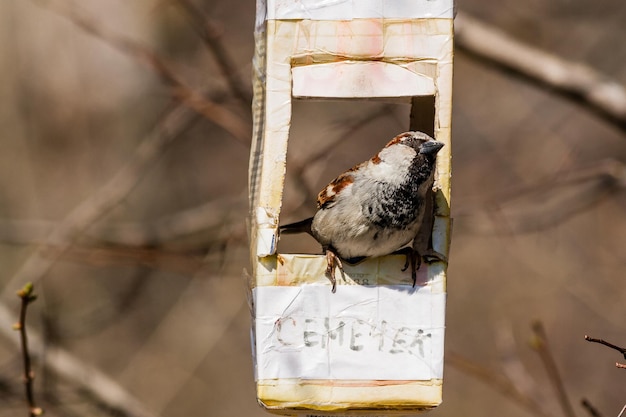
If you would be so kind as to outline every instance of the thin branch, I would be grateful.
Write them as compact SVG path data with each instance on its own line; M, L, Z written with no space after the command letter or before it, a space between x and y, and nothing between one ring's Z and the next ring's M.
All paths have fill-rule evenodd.
M250 107L252 102L252 94L242 81L239 75L240 71L235 61L222 42L221 37L221 33L216 22L202 9L189 0L177 0L177 2L186 12L187 17L195 27L200 36L207 46L215 58L222 74L226 80L233 95L237 98L241 105L246 111L250 111Z
M511 381L500 374L492 371L454 352L448 352L446 355L446 363L461 371L481 381L496 391L520 405L536 416L545 417L550 417L536 401L531 397L519 391Z
M223 251L225 246L246 241L245 225L234 222L234 218L241 218L242 214L222 206L225 200L211 202L204 205L167 216L154 222L154 229L149 229L148 226L134 223L106 225L99 227L91 227L78 242L73 242L69 245L58 244L54 245L46 241L46 234L60 227L60 223L41 221L0 221L0 241L26 245L33 244L38 245L38 255L45 260L62 260L98 266L107 265L140 265L152 268L165 270L189 276L194 275L207 266L207 254ZM186 237L185 240L174 241Z
M240 224L229 228L227 233L212 237L210 241L204 240L184 244L185 250L170 250L158 248L129 246L125 245L107 246L73 244L67 247L63 246L55 246L40 244L40 256L46 259L61 260L99 267L106 266L140 266L167 271L187 276L193 276L206 269L209 261L208 256L213 254L223 259L226 248L234 244L245 244L247 237L244 225Z
M180 253L156 249L144 248L117 247L96 247L74 246L65 252L62 259L66 261L78 262L82 264L87 264L99 266L108 265L134 266L139 265L146 267L168 271L188 276L192 276L197 273L205 267L204 256L202 255L190 253ZM57 249L49 246L45 256L55 256Z
M236 195L222 197L194 207L163 216L149 223L131 222L121 222L102 224L94 224L85 231L81 240L93 245L104 244L133 247L157 246L161 247L166 245L178 248L193 249L194 245L176 244L171 243L202 233L210 232L214 235L216 231L245 217L245 202L243 196ZM12 244L25 245L44 242L46 237L58 226L58 222L42 220L24 220L0 219L0 242ZM211 240L205 240L199 243L204 247L211 244Z
M212 121L223 128L232 135L233 138L239 143L247 149L250 145L252 128L247 121L231 112L224 107L210 101L202 94L183 85L180 85L172 90L173 96L205 118Z
M626 166L619 161L608 159L589 167L577 167L566 172L562 172L522 187L515 187L494 199L490 206L456 213L457 226L473 233L486 234L518 234L535 232L557 226L575 215L588 209L609 196L626 188Z
M589 335L585 335L584 337L587 341L595 343L601 344L610 348L616 350L622 354L626 359L626 348L621 347L613 344L602 339L593 338L588 336Z
M585 398L584 397L581 401L581 403L582 407L588 412L591 417L603 417L603 416L596 407L592 405L590 401Z
M20 334L21 349L23 362L25 391L30 417L35 417L43 414L43 409L37 406L34 397L34 389L33 384L35 375L32 369L26 326L26 316L28 305L36 300L37 296L33 292L34 288L32 283L28 283L16 293L21 300L21 305L18 324L17 322L13 327L14 330L18 330Z
M53 346L46 346L46 360L44 366L68 381L83 388L104 404L108 405L112 409L121 410L125 415L133 417L156 417L153 413L116 382L98 370L83 362L63 349ZM10 329L12 325L12 311L3 304L0 304L0 334L18 347L19 343L13 336ZM28 338L30 349L37 351L43 350L43 339L37 332L31 331Z
M136 185L148 166L160 155L162 150L182 134L196 119L185 107L178 107L168 114L164 118L140 144L127 163L105 184L71 211L46 238L43 246L38 247L13 276L5 288L14 288L25 282L35 282L45 275L65 251L69 249L76 236L85 230L103 216L129 194ZM42 256L46 246L56 247L59 251L53 256Z
M247 121L232 112L225 107L211 101L203 95L187 86L168 66L157 54L139 43L112 32L99 25L93 20L84 15L79 14L76 10L65 7L53 6L46 1L44 6L64 17L89 34L104 42L141 63L158 75L164 83L171 87L171 94L191 109L230 133L235 139L245 146L249 146L252 128ZM40 0L34 2L40 5Z
M547 86L566 97L580 102L622 130L626 130L626 91L623 86L586 65L566 60L549 53L516 40L500 30L459 11L455 19L455 45L461 50L512 71L542 86Z
M572 406L569 400L555 360L552 354L542 322L537 321L532 324L533 336L531 346L537 351L546 369L549 378L556 392L558 400L564 413L568 417L576 417Z
M607 158L585 166L580 166L567 170L560 170L549 176L535 183L509 189L501 196L506 199L511 199L521 194L528 194L534 192L548 192L560 187L575 186L591 181L605 182L609 185L619 188L626 188L626 165L622 162L616 159Z
M621 347L613 344L602 339L592 338L587 335L583 336L587 341L600 344L608 347L612 349L616 350L621 353L624 357L626 360L626 348ZM616 367L620 368L621 369L626 369L626 364L621 364L623 363L616 362Z
M585 168L579 167L544 178L532 184L513 188L493 199L499 203L477 209L470 209L456 213L456 229L478 234L529 233L557 226L573 216L599 203L604 198L626 188L626 165L616 160L605 160ZM202 205L165 216L147 225L139 223L121 223L90 226L84 233L90 244L110 243L116 245L133 247L150 245L159 246L192 235L217 229L242 215L245 206L243 197L236 195L208 202ZM41 242L57 223L39 220L0 220L0 241L17 244L29 244ZM316 194L303 176L314 162L325 156L343 135L339 136L305 162L298 161L288 165L290 177L294 179L302 193L302 205ZM345 134L352 134L364 123L356 121L346 128ZM381 109L367 114L369 120L384 116L387 111ZM175 246L193 250L193 245L180 244ZM201 241L202 246L212 242Z

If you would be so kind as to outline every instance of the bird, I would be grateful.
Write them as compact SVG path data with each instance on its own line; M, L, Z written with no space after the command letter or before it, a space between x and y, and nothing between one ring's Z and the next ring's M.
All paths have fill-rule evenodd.
M388 255L392 253L403 253L407 257L403 272L410 265L414 287L416 282L416 271L420 268L422 255L413 247L406 247L416 236L425 217L426 199L433 187L437 153L445 145L420 131L408 131L397 135L382 148L376 155L341 174L320 191L317 198L317 211L313 217L279 227L279 234L307 233L320 243L327 260L326 274L332 285L332 293L336 291L335 270L337 266L343 274L343 259L352 265L366 258ZM435 253L435 258L443 259L443 255Z

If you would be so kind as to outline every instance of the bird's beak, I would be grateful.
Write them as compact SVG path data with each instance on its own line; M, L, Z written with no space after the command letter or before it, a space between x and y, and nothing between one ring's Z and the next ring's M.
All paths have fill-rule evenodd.
M445 145L442 143L434 140L430 140L430 141L424 143L420 146L420 150L419 153L422 154L427 154L427 155L431 154L435 154Z

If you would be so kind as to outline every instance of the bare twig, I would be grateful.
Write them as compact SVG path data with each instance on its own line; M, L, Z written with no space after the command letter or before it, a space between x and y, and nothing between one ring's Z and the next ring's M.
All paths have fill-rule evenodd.
M157 54L141 44L107 30L88 17L80 14L76 10L65 7L61 9L58 5L53 6L46 1L44 5L69 20L87 33L105 42L116 49L143 64L161 78L163 82L171 87L171 95L201 115L227 131L244 146L249 146L252 129L247 121L232 112L225 107L211 101L203 95L187 86L168 66ZM41 3L37 0L36 5Z
M249 112L252 101L252 95L250 90L243 83L239 75L239 69L234 60L222 42L221 37L221 33L215 21L202 9L189 0L177 0L177 2L186 12L186 16L190 20L209 49L215 58L222 74L226 80L231 91L245 110Z
M616 350L621 353L624 357L626 360L626 348L621 347L613 344L602 339L592 338L587 335L583 336L587 341L600 344L608 347L612 349ZM616 367L620 368L621 369L626 369L626 364L621 364L623 363L616 362Z
M546 369L549 378L556 392L558 400L563 410L564 414L568 417L576 417L572 406L569 400L555 361L549 346L545 330L542 323L537 321L532 324L533 336L531 345L538 353Z
M28 283L16 293L21 300L21 305L19 317L19 321L13 326L14 330L18 330L20 334L20 338L24 372L24 379L26 399L28 404L30 417L39 416L43 414L43 409L37 406L34 397L34 389L33 384L35 375L32 369L26 326L26 316L28 305L36 300L37 296L33 292L34 288L32 283Z
M589 335L585 335L584 337L587 341L595 343L601 344L610 348L616 350L622 354L626 359L626 348L623 348L606 341L602 339L593 338L588 336Z
M547 86L566 97L574 98L621 129L626 131L626 91L623 86L584 64L569 61L516 40L501 31L459 11L455 20L455 44L457 48L486 60L491 63L513 71L539 84Z
M514 384L509 380L498 373L492 371L454 352L448 352L446 355L446 363L463 372L481 381L493 389L522 406L536 416L545 417L551 416L545 412L539 403L538 403L531 397L526 395L518 390Z
M83 388L112 409L120 410L129 417L157 417L116 382L108 377L98 370L81 361L63 349L53 346L46 346L46 357L45 366L63 378L67 381ZM4 336L9 341L19 346L19 343L9 332L12 324L12 311L3 304L0 304L0 335ZM28 339L30 349L38 351L43 350L43 342L41 336L35 332L31 331Z

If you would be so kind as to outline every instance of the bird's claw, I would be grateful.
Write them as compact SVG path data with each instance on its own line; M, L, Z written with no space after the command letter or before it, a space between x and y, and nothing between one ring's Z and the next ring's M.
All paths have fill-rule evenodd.
M442 262L447 263L448 261L446 256L432 249L430 249L421 254L413 248L409 247L405 247L393 253L396 254L406 255L406 260L402 270L403 272L407 270L410 265L411 269L411 276L413 283L413 287L415 287L417 280L417 272L420 268L423 261L428 264L435 262Z
M421 268L422 258L418 251L409 248L409 251L407 251L405 265L402 271L406 271L410 263L411 269L411 276L413 284L413 288L415 288L417 279L417 271Z
M417 272L421 266L422 258L419 252L414 249L410 247L405 247L393 252L396 254L405 255L406 259L405 263L401 271L406 271L410 265L411 269L411 276L413 284L413 287L415 287L417 280Z
M433 249L428 249L423 255L422 253L422 257L426 263L443 262L447 264L448 260L446 256L438 252Z
M335 271L335 267L339 268L343 275L343 265L339 257L334 252L330 250L326 250L326 255L327 263L326 274L330 281L332 285L331 293L336 293L336 284Z

